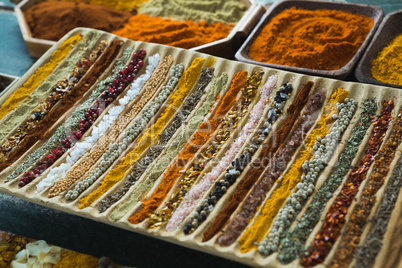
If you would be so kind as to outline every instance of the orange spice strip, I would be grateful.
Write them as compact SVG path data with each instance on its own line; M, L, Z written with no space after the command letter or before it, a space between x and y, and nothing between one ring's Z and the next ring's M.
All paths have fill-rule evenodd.
M334 202L329 209L325 217L324 223L316 235L309 248L307 254L302 258L301 263L303 266L310 267L317 264L322 263L330 251L332 247L341 233L342 228L345 223L345 218L348 209L358 192L361 184L366 177L368 171L376 156L388 129L389 123L392 120L391 113L394 107L394 103L391 99L389 102L384 101L382 110L380 116L373 122L374 128L369 140L368 145L365 151L365 155L360 161L359 166L355 167L349 176L349 182L345 184Z
M181 176L180 172L193 157L198 150L209 138L214 132L220 124L222 118L236 102L236 97L239 92L244 86L247 80L247 71L240 71L233 76L232 83L228 92L226 93L221 102L208 121L201 124L191 138L191 140L180 154L175 162L169 166L163 176L162 180L149 199L142 201L142 208L135 214L128 219L132 223L138 223L146 219L149 213L153 212L163 201L177 180Z
M379 152L374 164L372 173L369 177L369 184L365 186L361 197L361 201L357 204L345 229L345 234L335 253L335 258L329 267L347 267L353 259L355 250L358 245L368 217L376 201L376 193L381 188L390 169L390 165L394 159L397 149L401 142L402 134L402 111L400 111L396 122L393 127L391 135Z

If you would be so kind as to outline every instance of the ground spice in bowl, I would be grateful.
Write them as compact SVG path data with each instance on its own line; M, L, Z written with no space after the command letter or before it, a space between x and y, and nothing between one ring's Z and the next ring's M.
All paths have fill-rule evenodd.
M28 25L31 31L33 37L43 39L57 41L71 30L77 27L86 27L111 32L123 27L132 14L125 11L116 10L106 6L97 5L78 2L76 3L60 1L45 1L37 4L26 10L24 14Z
M384 48L381 51L376 58L371 61L372 65L371 72L373 77L380 82L399 85L402 85L402 75L401 71L402 67L402 53L400 52L402 48L402 33L396 37Z
M249 52L249 56L254 60L266 63L298 67L320 70L337 70L348 63L363 43L373 26L374 20L366 16L337 10L328 10L324 9L314 10L309 10L293 7L283 11L266 24L250 46Z
M168 45L187 49L195 47L225 38L228 36L233 26L230 24L225 24L220 22L214 23L208 23L204 21L192 21L194 20L178 21L161 17L154 17L144 14L139 14L135 16L132 16L124 26L124 27L112 33L132 40L149 42Z

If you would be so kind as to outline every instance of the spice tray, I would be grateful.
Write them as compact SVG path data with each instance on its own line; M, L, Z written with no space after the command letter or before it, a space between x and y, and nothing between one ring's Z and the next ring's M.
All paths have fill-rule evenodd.
M0 192L54 209L87 218L130 231L166 241L256 267L279 267L278 252L264 258L255 247L245 253L241 251L239 239L229 246L225 247L218 244L216 236L206 242L202 242L203 234L220 212L245 174L240 176L216 204L209 217L190 234L183 233L183 224L173 231L169 232L165 230L164 226L152 229L147 228L144 222L136 224L129 223L128 218L141 209L141 203L134 204L119 220L112 221L110 217L112 212L123 204L147 177L154 166L150 166L123 198L101 214L98 210L99 204L123 185L125 179L119 181L90 205L82 209L78 208L80 204L79 199L87 196L99 187L105 175L103 175L79 195L78 199L68 201L65 197L66 191L55 197L48 197L49 187L36 193L38 183L48 175L49 169L30 183L22 187L18 186L18 178L5 182L8 175L21 164L24 159L43 144L44 140L37 143L8 168L0 173ZM390 115L391 120L383 141L388 141L398 117L398 113L402 108L402 92L395 88L349 82L285 71L263 66L223 59L199 52L149 43L131 41L100 31L100 39L109 40L124 40L123 48L134 46L134 50L145 49L147 54L144 60L144 67L148 64L149 57L157 53L163 58L169 55L173 56L173 64L183 63L185 71L197 57L206 59L204 66L213 66L215 78L226 72L229 78L228 82L223 88L223 92L228 91L234 74L241 71L263 73L261 85L265 84L270 76L277 75L276 90L282 84L290 82L294 90L285 106L283 116L272 124L272 129L268 137L272 137L281 126L288 114L288 109L298 93L307 81L314 82L312 92L325 94L324 105L328 105L329 99L341 87L346 90L347 97L356 100L358 108L336 147L333 156L317 179L313 196L337 165L339 157L352 131L359 123L362 101L370 97L375 99L378 106L376 114L380 114L381 104L392 100L395 106ZM385 236L382 240L384 245L374 263L374 267L396 267L399 260L402 243L395 232L401 232L401 212L402 194L395 192L395 196L399 194L396 207L392 212ZM24 76L4 95L0 99L1 104L30 77L38 68L46 63L64 40L78 33L86 34L91 29L77 28L70 32L46 52ZM402 146L400 142L387 172L384 184L376 194L376 201L369 218L369 222L377 211L380 203L384 196L384 189L389 183L389 179L394 169L402 160L400 152ZM128 154L138 144L136 140L122 151L120 157L112 163L105 174L127 159ZM357 166L358 161L364 154L370 132L375 128L371 124L352 163ZM361 199L362 191L369 182L363 182L356 197L348 210L347 221ZM303 149L310 148L303 142L285 168L284 174L286 174L299 157ZM267 202L276 190L281 188L283 177L282 175L273 185L271 190L267 193L260 208ZM50 134L68 118L76 107L72 109L64 115L49 129ZM326 267L335 257L338 244L336 243L323 263ZM146 194L144 200L150 197L162 180L163 174L157 178L154 185ZM240 129L251 116L245 116L243 121L239 121L239 129L235 129L229 142L233 142ZM94 125L83 135L82 139L87 138L95 126L105 117L103 113L94 121ZM257 126L262 126L267 118L270 105L267 105ZM329 201L321 216L322 220L337 195L338 190ZM300 260L296 259L285 267L301 267ZM163 112L158 111L147 125L151 126ZM53 164L57 167L66 161L65 154ZM361 240L364 241L371 228L370 222L365 229ZM98 82L111 74L110 67L99 77ZM119 97L106 108L105 113L118 103ZM254 140L248 137L241 148L248 146ZM169 147L179 136L175 134L165 147ZM177 182L166 197L170 198L178 186ZM325 118L322 107L316 118ZM205 172L209 172L215 164L211 163L206 167ZM220 102L217 102L208 113L213 113ZM314 231L306 242L310 243L314 236ZM223 157L224 151L216 156L218 160ZM238 205L237 212L244 205L244 201ZM312 128L316 129L319 125L316 120ZM224 150L229 150L231 143L227 143ZM204 193L205 197L211 192L210 188ZM73 189L77 185L76 181L69 189ZM164 127L173 123L170 119ZM257 153L252 160L259 159ZM171 164L175 163L176 157L173 157ZM144 74L143 68L137 75ZM322 227L319 222L315 229ZM251 135L258 133L256 128ZM373 171L371 167L368 178ZM306 134L313 135L311 130ZM208 85L206 89L210 89L212 85ZM309 197L307 205L312 201ZM269 104L274 95L270 96ZM345 175L343 182L348 179ZM264 179L261 174L259 180ZM169 97L164 104L167 105ZM305 207L300 211L304 213ZM125 112L131 107L126 107ZM256 214L260 215L261 209ZM204 147L208 145L207 140Z
M234 55L237 49L245 39L257 23L259 19L264 12L264 8L260 5L255 4L248 0L240 0L248 9L226 38L200 46L192 48L191 50L216 55L220 55L227 58L233 58ZM57 43L54 41L42 39L33 37L25 18L24 12L37 3L44 1L45 0L24 0L15 7L15 11L23 38L27 46L29 53L32 57L40 57L52 46Z
M4 88L0 88L0 97L6 92L18 81L19 77L11 75L0 73L0 78L1 86L6 85L8 85Z
M366 83L402 88L402 85L397 85L385 83L379 81L374 78L371 73L371 61L376 58L379 52L385 47L398 35L402 33L401 29L402 27L402 11L394 11L396 12L389 13L384 19L374 37L372 41L363 55L356 68L355 73L356 78L361 82Z
M235 58L240 61L275 68L301 73L339 79L344 79L350 74L367 46L374 35L383 17L383 12L379 7L357 4L353 4L341 2L337 2L317 1L313 0L305 1L286 0L273 3L261 18L258 24L251 33L240 49L236 53ZM363 43L349 62L344 66L337 70L330 71L324 70L320 70L267 63L254 60L249 56L250 47L256 38L260 33L266 24L270 22L273 18L283 11L292 7L295 7L310 10L324 9L345 11L357 14L364 15L368 17L373 18L374 22L373 26Z

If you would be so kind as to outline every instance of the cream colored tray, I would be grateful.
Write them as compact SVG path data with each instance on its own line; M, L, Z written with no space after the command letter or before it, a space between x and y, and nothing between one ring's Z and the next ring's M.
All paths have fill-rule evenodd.
M108 211L100 214L96 207L98 201L91 206L81 210L78 209L78 201L67 201L62 197L47 198L46 190L40 193L35 193L35 184L41 180L36 179L27 186L19 188L15 180L8 183L0 182L0 192L11 195L51 208L63 211L131 231L160 239L239 262L256 267L276 267L281 266L274 254L267 258L263 258L254 250L246 254L240 253L239 247L237 243L227 248L220 247L215 244L214 239L202 244L200 234L211 221L211 216L193 234L183 235L182 228L171 233L157 229L146 230L142 224L133 225L126 220L132 212L127 213L119 222L111 222L108 218ZM395 105L392 115L396 119L398 111L402 108L402 91L397 89L365 84L348 82L300 74L228 60L216 57L214 77L226 72L229 76L229 82L234 73L245 69L250 73L255 70L261 70L265 72L261 85L265 83L268 77L275 74L279 77L277 86L285 82L292 82L295 94L306 81L313 81L315 89L327 89L326 95L330 96L336 88L343 87L349 91L349 95L359 102L366 97L376 97L378 103L383 100L394 99ZM171 54L174 59L173 64L183 63L186 69L196 57L210 58L210 55L167 46L140 42L136 42L121 38L127 42L122 46L134 45L136 50L143 48L147 50L147 57L159 52L161 58ZM400 228L400 200L398 206L393 213L393 217L386 235L385 248L377 258L376 267L384 267L389 266L384 256L390 253L385 249L392 248L401 248L401 242L393 240L391 246L391 239L394 228ZM0 104L15 90L25 82L36 69L48 61L51 54L65 39L77 33L85 33L90 29L78 28L69 33L46 53L9 91L0 98ZM350 134L360 115L359 109L342 138L342 142L346 140ZM327 176L330 168L326 168L316 184L320 185ZM98 181L88 188L81 196L85 196L98 186ZM109 40L118 39L114 35L102 32ZM286 267L301 267L297 260ZM228 195L215 206L219 209ZM394 258L398 257L398 250L391 253ZM0 174L0 179L5 179L4 172ZM277 128L279 124L275 124L273 131ZM104 72L103 77L109 74ZM108 191L113 191L114 186ZM215 208L215 214L219 211ZM325 263L329 263L328 257ZM109 194L105 193L102 198Z

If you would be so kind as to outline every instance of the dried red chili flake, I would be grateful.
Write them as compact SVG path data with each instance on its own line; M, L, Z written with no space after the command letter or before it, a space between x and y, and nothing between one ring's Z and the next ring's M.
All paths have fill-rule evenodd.
M380 116L373 122L374 127L369 139L368 144L366 148L364 157L360 161L358 166L353 169L349 176L349 182L344 184L340 193L333 204L329 209L325 217L323 225L316 235L309 248L306 256L301 259L301 263L303 266L310 267L323 262L338 238L345 223L345 216L350 205L356 196L359 188L365 178L370 167L382 143L388 129L389 123L392 119L391 113L394 107L394 103L391 99L389 102L384 101Z
M362 232L372 209L376 201L376 193L383 185L386 177L390 169L390 166L394 158L402 137L402 111L400 111L396 122L393 127L391 135L377 155L376 160L373 166L373 170L369 178L369 183L363 190L361 201L357 205L345 229L345 235L338 247L333 261L329 267L345 267L349 265L353 259L356 248L359 243Z

